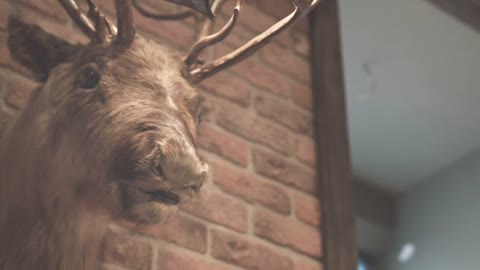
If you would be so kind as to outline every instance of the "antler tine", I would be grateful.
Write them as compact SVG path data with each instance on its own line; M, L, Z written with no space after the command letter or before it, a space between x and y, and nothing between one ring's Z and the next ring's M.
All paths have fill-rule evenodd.
M237 22L242 4L243 4L243 0L237 0L237 3L234 9L234 13L224 27L216 33L209 35L213 27L213 22L208 20L205 23L201 31L200 36L200 40L195 43L191 48L187 56L184 61L186 65L190 68L201 62L199 58L203 50L208 47L222 41L230 34ZM212 4L212 9L215 15L218 12L225 1L223 0L217 0Z
M141 5L139 4L138 0L132 0L133 6L137 9L139 13L146 17L159 20L181 20L186 18L195 16L194 12L190 10L188 10L174 14L155 14L148 11Z
M68 14L79 28L92 40L97 38L97 34L95 28L95 23L91 21L91 19L81 11L75 0L58 0L59 2Z
M128 46L132 44L135 34L135 29L133 15L132 5L131 0L115 0L115 6L117 17L117 24L118 30L116 42L117 42L123 45Z
M294 11L289 15L269 28L265 31L242 46L234 51L209 63L194 69L190 66L187 65L188 71L187 75L192 83L197 83L245 59L270 42L275 37L295 23L310 12L322 0L292 0L295 7Z

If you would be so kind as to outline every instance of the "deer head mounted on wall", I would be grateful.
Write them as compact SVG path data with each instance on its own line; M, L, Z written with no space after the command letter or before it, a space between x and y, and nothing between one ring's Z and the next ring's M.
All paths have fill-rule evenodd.
M150 15L135 1L115 0L117 23L113 24L101 13L92 0L88 0L88 11L82 11L74 0L58 0L76 25L87 35L90 41L88 45L74 45L44 31L37 26L23 23L14 18L10 18L8 44L13 58L29 69L42 84L14 128L7 150L9 157L1 176L7 181L21 181L34 203L57 213L69 213L74 202L86 209L98 209L115 217L127 217L135 222L151 224L168 220L175 212L179 204L188 200L198 192L207 174L208 167L199 155L196 146L196 128L199 122L200 98L193 85L246 58L309 12L319 1L293 0L294 12L238 49L209 63L200 60L201 53L208 47L225 39L237 22L243 0L238 0L230 20L219 32L211 34L212 22L207 20L199 39L182 60L174 57L171 50L136 34L132 8L137 7L141 13L153 17L169 19L190 16L192 11L171 15ZM210 11L208 0L167 0L196 9L211 19L224 1L215 0Z

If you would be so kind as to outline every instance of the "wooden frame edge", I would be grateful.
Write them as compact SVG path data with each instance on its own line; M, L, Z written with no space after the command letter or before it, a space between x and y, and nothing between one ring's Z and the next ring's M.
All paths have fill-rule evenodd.
M324 265L326 270L352 270L357 269L357 250L355 234L352 177L348 136L344 80L341 48L338 0L324 0L314 11L310 19L310 26L312 62L313 91L315 123L315 133L317 144L317 165L320 181L320 198L322 202L322 213L323 217L322 232L324 247Z

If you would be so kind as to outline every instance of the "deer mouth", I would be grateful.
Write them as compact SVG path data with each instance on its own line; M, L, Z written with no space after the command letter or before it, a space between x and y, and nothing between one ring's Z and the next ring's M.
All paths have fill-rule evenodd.
M146 192L146 193L150 195L152 201L163 203L169 205L178 205L180 202L180 197L176 194L175 193L163 190L154 190L156 191Z

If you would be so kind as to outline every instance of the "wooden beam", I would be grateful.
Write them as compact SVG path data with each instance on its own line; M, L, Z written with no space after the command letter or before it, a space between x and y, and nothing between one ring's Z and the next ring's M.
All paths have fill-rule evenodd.
M426 0L437 6L443 10L459 19L459 20L472 27L476 30L480 32L480 0Z
M321 196L324 220L323 227L325 257L324 255L325 270L352 270L357 269L357 249L355 237L354 215L352 185L352 177L347 125L346 107L342 61L338 7L337 0L324 0L316 9L311 19L312 64L315 110L315 120L318 160L318 168L322 182L321 189Z

